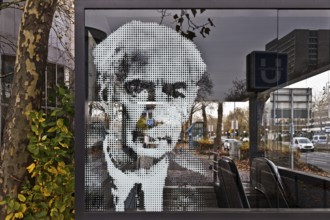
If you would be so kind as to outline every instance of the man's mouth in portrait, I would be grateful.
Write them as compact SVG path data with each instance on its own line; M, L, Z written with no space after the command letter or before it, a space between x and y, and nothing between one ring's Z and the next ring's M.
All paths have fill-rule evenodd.
M131 134L128 138L129 147L134 150L137 155L142 156L147 156L155 158L160 158L167 153L172 151L175 146L178 137L176 137L180 132L181 127L177 125L163 123L159 123L154 126L150 126L146 129L134 129Z
M172 137L168 135L160 136L159 137L159 133L157 136L153 136L148 134L147 133L142 136L137 135L140 133L138 131L134 130L132 133L133 138L133 142L136 143L142 143L140 144L146 143L146 138L148 139L147 144L154 145L163 144L167 143L165 144L171 145L173 142Z

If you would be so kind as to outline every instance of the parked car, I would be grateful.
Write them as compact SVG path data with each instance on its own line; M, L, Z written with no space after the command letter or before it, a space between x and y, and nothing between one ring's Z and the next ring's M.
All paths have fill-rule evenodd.
M293 148L295 148L299 150L300 151L312 151L313 153L314 149L314 145L313 144L308 138L304 137L294 137L293 140Z
M313 135L312 143L313 142L315 144L326 144L327 142L327 136L325 135Z

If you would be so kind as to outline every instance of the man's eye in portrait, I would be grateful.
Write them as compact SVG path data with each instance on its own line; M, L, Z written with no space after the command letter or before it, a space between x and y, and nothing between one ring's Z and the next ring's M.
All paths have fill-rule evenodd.
M154 85L152 82L144 81L138 79L134 79L136 80L129 81L124 84L124 87L126 92L133 97L135 97L140 93L143 91L148 91L149 93L153 91L154 89Z
M186 90L186 84L183 82L176 82L178 83L170 84L165 84L162 88L162 92L174 98L179 98L177 97L184 98L185 98L185 96L183 92L183 90Z

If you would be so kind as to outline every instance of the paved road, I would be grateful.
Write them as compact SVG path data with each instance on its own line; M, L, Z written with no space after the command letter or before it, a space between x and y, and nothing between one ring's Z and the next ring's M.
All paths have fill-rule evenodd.
M330 152L303 152L305 153L301 153L300 159L303 161L316 166L324 170L325 171L330 173Z

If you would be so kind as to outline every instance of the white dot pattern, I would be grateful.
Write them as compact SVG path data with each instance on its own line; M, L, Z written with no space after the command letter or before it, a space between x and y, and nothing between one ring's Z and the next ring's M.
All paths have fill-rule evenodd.
M87 153L85 173L87 183L85 191L86 209L92 211L98 210L102 211L109 210L112 205L115 211L125 211L132 207L131 203L138 204L136 200L136 190L139 185L143 193L143 210L148 211L163 211L163 192L170 162L168 156L174 149L180 136L182 124L188 120L190 111L198 91L198 82L206 70L206 66L194 43L186 39L172 29L155 23L148 23L137 21L132 21L122 26L97 45L93 51L94 63L98 73L97 86L98 100L89 100L98 102L103 116L103 122L87 123L94 124L94 128L89 128L86 133ZM188 169L204 174L202 166L192 158L183 154L175 159L176 163ZM100 151L94 159L90 149L93 141L99 142L98 147L93 146ZM202 200L196 199L196 210L203 204L198 204ZM98 163L100 169L93 170L94 165ZM106 168L106 173L102 172L102 163ZM91 187L96 190L90 192ZM104 191L110 188L111 192ZM102 137L100 141L97 137Z

